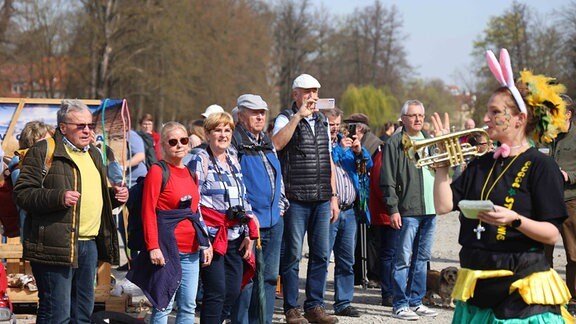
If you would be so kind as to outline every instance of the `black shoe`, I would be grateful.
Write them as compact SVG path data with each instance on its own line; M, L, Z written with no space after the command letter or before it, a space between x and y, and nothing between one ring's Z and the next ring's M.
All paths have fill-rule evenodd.
M381 305L383 306L392 307L393 305L393 297L391 296L389 296L384 298L383 297Z
M349 306L337 312L335 312L335 315L339 316L356 317L360 317L361 315L359 311L354 307L353 306Z
M375 289L376 288L380 289L381 288L380 283L375 280L369 280L367 284L367 288Z
M117 267L116 270L119 271L128 271L129 269L129 265L128 263L124 263L126 264Z

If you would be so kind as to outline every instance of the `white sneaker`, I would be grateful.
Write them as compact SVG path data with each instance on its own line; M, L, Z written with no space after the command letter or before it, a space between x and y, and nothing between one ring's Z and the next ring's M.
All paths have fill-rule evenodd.
M433 317L438 315L438 313L424 305L420 305L411 309L417 314L417 315L427 317Z
M418 320L419 316L413 311L409 308L408 307L404 307L394 311L392 317L395 318L405 320Z

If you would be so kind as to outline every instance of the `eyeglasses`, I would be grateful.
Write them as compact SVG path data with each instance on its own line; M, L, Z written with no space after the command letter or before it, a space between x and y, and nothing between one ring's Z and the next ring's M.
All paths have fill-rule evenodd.
M89 130L93 130L96 128L96 124L94 123L77 123L63 122L64 124L71 125L75 125L78 131L79 130L84 130L87 126Z
M188 145L190 139L187 137L183 137L179 139L180 140L173 138L175 139L170 139L167 141L170 146L173 147L177 145L178 144L178 140L182 145Z
M411 119L413 119L417 117L420 119L424 119L425 117L425 115L423 114L406 114L402 115L405 116Z

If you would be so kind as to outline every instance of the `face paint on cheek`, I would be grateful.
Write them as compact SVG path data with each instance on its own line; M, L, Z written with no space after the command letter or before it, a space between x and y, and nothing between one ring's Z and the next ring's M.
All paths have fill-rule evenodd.
M495 114L494 119L495 120L494 124L503 130L507 130L510 125L510 121L512 117L508 108L505 108L503 113L501 113Z

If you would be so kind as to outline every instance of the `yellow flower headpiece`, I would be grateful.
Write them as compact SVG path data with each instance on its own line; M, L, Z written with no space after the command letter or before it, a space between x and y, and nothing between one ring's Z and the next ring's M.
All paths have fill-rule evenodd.
M540 143L550 143L561 132L566 132L566 113L565 115L566 105L560 95L566 91L565 86L556 82L556 79L542 75L534 75L531 71L525 70L520 73L518 81L518 87L525 101L530 106L534 118L538 121L532 135L533 139Z

